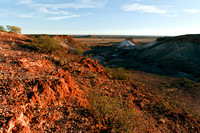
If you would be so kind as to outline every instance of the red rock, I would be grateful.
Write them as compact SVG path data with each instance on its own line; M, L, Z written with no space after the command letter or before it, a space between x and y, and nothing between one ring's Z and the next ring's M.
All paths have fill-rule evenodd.
M92 60L88 58L83 58L85 57L81 58L79 62L77 63L79 63L83 66L91 70L92 71L97 72L104 76L106 75L104 71L104 68L98 64L98 61Z
M30 73L33 73L34 72L33 69L29 68L25 68L26 71Z
M21 66L25 65L28 61L28 59L26 58L21 58L23 59L18 59L18 64Z
M7 60L6 63L8 63L12 62L12 60Z
M3 100L4 101L0 104L4 105L7 104L7 99Z

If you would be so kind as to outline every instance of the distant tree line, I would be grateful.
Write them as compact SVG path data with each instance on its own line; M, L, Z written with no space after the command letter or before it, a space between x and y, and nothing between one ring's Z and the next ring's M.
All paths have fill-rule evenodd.
M21 28L16 26L7 25L6 28L4 26L0 26L0 31L3 32L16 33L21 33Z

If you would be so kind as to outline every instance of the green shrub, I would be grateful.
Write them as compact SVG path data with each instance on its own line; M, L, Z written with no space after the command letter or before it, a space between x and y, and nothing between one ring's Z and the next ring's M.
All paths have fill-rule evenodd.
M49 53L56 52L62 50L62 46L60 45L58 41L57 41L51 37L47 35L43 35L45 36L39 36L39 37L34 39L34 42L39 49L40 52Z
M112 77L113 79L126 80L130 79L130 72L127 70L123 68L106 68L107 73L112 75Z
M21 33L21 28L20 27L7 25L6 28L7 26L7 30L8 32Z
M91 45L82 43L76 43L78 44L74 45L75 48L74 53L77 55L83 55L81 54L88 50L90 49Z
M74 54L79 55L83 55L81 54L85 51L84 50L80 48L76 48L78 49L74 50Z
M1 32L5 32L7 30L2 26L0 26L0 30Z
M94 79L98 78L98 75L97 74L93 74L91 78Z
M175 85L177 87L183 87L188 88L192 88L200 86L200 84L196 82L186 78L180 78L182 79L175 81L177 82L172 85Z
M169 99L163 98L162 97L158 105L161 109L160 111L162 111L162 113L170 113L170 112L178 109L179 107L180 109L180 105L179 104L175 102L169 101Z
M98 122L102 124L106 128L108 132L132 132L134 128L135 122L135 117L136 115L133 109L129 107L131 105L126 103L121 99L119 98L115 98L107 96L98 92L93 91L91 94L89 99L91 112L93 113L93 115Z

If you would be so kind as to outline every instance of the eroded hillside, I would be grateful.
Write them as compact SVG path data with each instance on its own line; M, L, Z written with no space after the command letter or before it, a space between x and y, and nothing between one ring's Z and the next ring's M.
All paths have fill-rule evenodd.
M134 81L113 79L113 76L108 73L98 62L87 58L71 54L65 47L62 56L56 53L43 53L31 48L30 38L22 35L7 33L0 33L0 120L0 132L80 132L155 132L200 132L200 122L198 117L196 118L191 114L177 107L146 90L143 87L135 85Z
M200 66L199 61L200 63L199 51L200 53L200 35L186 35L174 37L166 37L160 38L148 44L142 46L138 46L135 48L116 48L118 47L113 45L111 46L107 46L103 47L97 46L93 48L93 50L87 52L86 55L92 55L96 59L97 59L108 66L113 67L123 67L127 68L140 70L148 72L162 74L175 75L184 77L192 78L193 76L197 78L199 77Z

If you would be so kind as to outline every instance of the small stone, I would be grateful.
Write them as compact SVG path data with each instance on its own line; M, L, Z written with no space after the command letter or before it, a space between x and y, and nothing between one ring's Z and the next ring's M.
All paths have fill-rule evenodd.
M69 125L67 125L67 128L71 128L72 127L69 123Z
M18 55L22 55L22 52L18 51L17 55L18 53Z
M7 99L6 99L0 104L4 105L7 104Z
M7 60L6 63L8 63L12 62L12 60Z
M167 122L163 119L159 119L159 122L163 124L165 124Z
M26 64L27 61L28 63L28 59L26 58L21 58L23 59L18 59L19 66L20 65L22 66Z
M24 69L26 72L33 73L34 71L30 68L24 68Z
M59 65L63 66L64 64L65 66L65 61L64 60L60 60L59 63Z
M55 56L54 58L53 56L53 61L58 62L59 62L60 58Z
M81 118L82 122L86 121L85 120L85 118Z
M145 106L145 104L141 102L140 104L141 108L144 108Z

